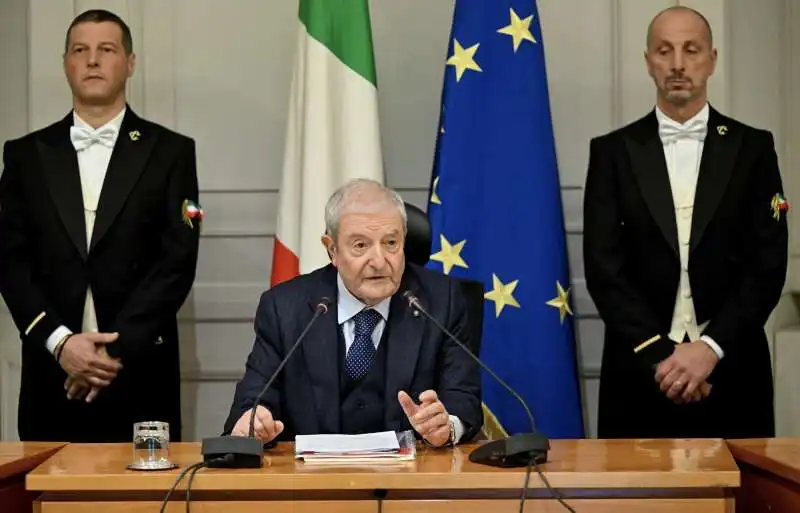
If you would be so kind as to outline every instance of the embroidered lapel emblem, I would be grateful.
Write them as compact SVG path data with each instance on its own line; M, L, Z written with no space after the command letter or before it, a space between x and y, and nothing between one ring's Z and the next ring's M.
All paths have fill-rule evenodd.
M776 221L780 220L780 216L781 212L785 213L789 211L790 207L788 203L784 197L781 193L776 193L771 200L771 204L772 216Z
M135 142L139 140L141 136L140 132L137 130L132 130L134 131L130 131L128 135L129 135L130 139Z
M723 136L727 133L728 129L726 125L718 125L716 128L719 135Z
M193 219L197 221L198 225L203 221L204 216L204 212L200 205L185 198L182 205L182 218L184 223L190 228L194 228Z

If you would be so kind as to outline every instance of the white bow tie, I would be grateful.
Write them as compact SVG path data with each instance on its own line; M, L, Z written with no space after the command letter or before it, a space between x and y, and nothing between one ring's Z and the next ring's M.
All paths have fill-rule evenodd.
M677 124L661 122L659 125L659 135L663 143L666 144L682 139L695 139L702 142L705 138L707 133L707 127L706 123L700 120L696 120L684 126L677 125Z
M108 126L95 130L84 127L70 126L70 137L73 145L77 151L83 150L95 143L101 144L109 148L113 147L116 130L112 127Z

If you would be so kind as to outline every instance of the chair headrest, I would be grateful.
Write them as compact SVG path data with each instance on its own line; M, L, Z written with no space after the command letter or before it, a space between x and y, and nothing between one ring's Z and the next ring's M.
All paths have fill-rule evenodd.
M429 221L425 212L418 207L405 201L405 206L407 214L407 234L404 248L407 261L423 266L428 262L431 254L432 236L431 227Z

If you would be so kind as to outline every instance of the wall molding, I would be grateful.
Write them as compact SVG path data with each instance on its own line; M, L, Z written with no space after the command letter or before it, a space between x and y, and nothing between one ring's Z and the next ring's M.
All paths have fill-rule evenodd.
M731 95L732 90L731 86L733 62L731 49L731 36L734 32L733 27L734 21L730 15L730 0L676 0L674 5L681 5L695 9L702 13L709 21L712 27L714 35L714 45L720 49L714 80L709 81L709 100L722 112L728 111L733 103Z
M175 28L177 21L175 1L165 2L161 0L135 0L139 8L142 27L140 35L142 51L144 58L139 64L143 79L141 96L143 117L178 131L177 106L177 78Z
M783 90L781 99L785 107L783 111L783 152L784 188L788 191L787 196L791 204L791 198L800 198L800 180L796 176L800 159L800 150L795 143L798 137L797 128L800 124L800 102L796 101L792 94L795 88L800 82L800 63L796 62L795 56L800 55L800 38L795 37L793 27L800 27L800 9L793 5L792 0L783 0L784 24L782 28L782 54L781 65ZM794 221L790 225L790 247L789 276L787 280L788 289L795 293L800 293L800 230Z
M234 382L238 381L244 376L242 372L222 370L181 369L181 382L183 383ZM599 379L600 375L600 367L596 365L588 365L581 368L580 373L580 379Z
M205 383L212 382L235 382L240 380L243 376L242 372L212 370L186 369L182 369L181 374L181 383L196 383L201 382Z
M213 239L224 238L236 239L243 238L274 238L276 233L264 230L256 230L247 228L237 229L238 228L224 227L226 228L208 229L201 231L200 238L215 238ZM583 227L582 223L567 223L565 226L565 235L583 235Z
M215 282L196 282L189 297L178 315L180 322L233 322L243 320L253 322L257 303L261 295L269 287L268 276L262 283L245 282L233 283ZM571 279L572 283L570 294L576 320L591 319L599 319L596 308L586 287L585 279L581 277Z
M621 0L611 0L610 4L611 14L611 64L612 68L611 72L610 119L613 127L621 126L623 117L622 110L622 91L620 85L622 81L622 70L619 62L622 51L621 24L622 26L622 11L620 3Z
M0 352L0 385L0 440L18 440L18 435L16 422L11 423L8 419L17 419L17 401L18 393L14 394L8 394L5 392L19 388L19 379L12 379L12 376L18 377L21 372L21 368L18 362L9 359Z

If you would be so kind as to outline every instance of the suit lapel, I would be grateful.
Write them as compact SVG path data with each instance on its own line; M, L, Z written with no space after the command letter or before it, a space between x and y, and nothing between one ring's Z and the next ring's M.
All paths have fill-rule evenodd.
M704 143L696 190L693 212L690 245L691 251L696 248L716 210L729 182L742 137L741 130L735 130L733 124L728 124L726 118L712 108L709 113L708 130Z
M70 139L70 127L72 123L72 112L61 121L44 132L37 145L46 182L49 189L57 210L69 236L82 258L86 261L87 255L86 226L85 222L81 183L77 155Z
M646 204L656 223L675 254L679 256L676 220L669 177L662 143L658 134L658 121L654 111L640 121L634 134L626 139L632 170L635 175Z
M158 132L152 129L152 125L146 124L128 107L125 115L114 147L100 195L97 215L91 239L90 251L94 249L98 243L106 233L123 207L133 187L143 171L158 137Z
M322 297L327 297L332 301L327 314L320 316L310 330L301 345L312 388L320 428L317 432L338 433L340 428L339 336L336 306L337 302L336 270L332 265L323 276L320 283L308 297L307 302L310 311L299 327L302 331Z
M410 267L406 267L399 291L392 297L388 322L387 354L385 402L385 425L392 425L397 418L402 419L404 414L397 398L397 393L401 390L412 393L409 389L413 378L427 321L422 315L414 316L413 311L403 297L403 293L407 290L418 296L425 306L427 298L419 297L419 287L416 276ZM416 397L412 398L417 401Z

